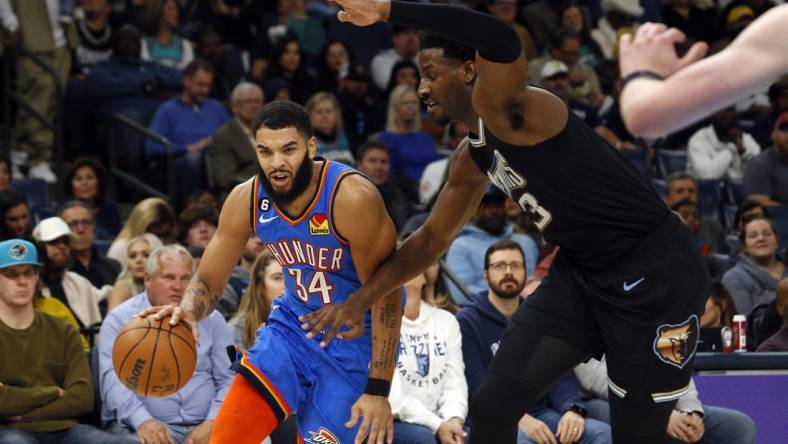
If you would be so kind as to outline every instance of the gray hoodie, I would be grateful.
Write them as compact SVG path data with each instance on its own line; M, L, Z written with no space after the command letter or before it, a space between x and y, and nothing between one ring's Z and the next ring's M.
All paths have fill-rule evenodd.
M736 306L736 313L747 315L751 313L752 309L761 304L767 304L775 299L778 280L774 279L768 272L763 269L750 257L741 253L735 266L725 273L722 280L722 284L729 291ZM783 273L782 278L788 277L788 266Z

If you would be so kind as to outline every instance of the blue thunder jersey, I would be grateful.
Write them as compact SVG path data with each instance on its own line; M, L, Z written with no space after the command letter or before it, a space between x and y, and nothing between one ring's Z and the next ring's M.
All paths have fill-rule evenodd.
M267 194L257 177L254 182L255 232L282 267L285 281L285 292L276 305L297 317L314 311L325 305L344 302L350 294L361 286L352 258L348 242L336 230L333 223L333 199L340 182L350 174L361 174L347 165L325 160L321 169L318 191L304 213L293 218L277 207ZM370 315L367 313L366 328L368 333L370 326Z

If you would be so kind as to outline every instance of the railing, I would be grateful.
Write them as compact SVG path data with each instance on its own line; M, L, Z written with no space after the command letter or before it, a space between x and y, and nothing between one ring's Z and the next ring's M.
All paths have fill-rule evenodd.
M55 70L34 53L21 46L13 49L13 55L9 52L3 63L3 104L5 145L10 150L12 120L11 105L12 101L25 110L47 130L53 132L53 144L52 148L54 168L56 172L62 171L63 157L63 124L62 126L63 81ZM51 122L15 91L11 81L11 66L17 63L14 58L23 57L29 59L51 77L55 88L55 120Z
M174 150L170 141L166 138L152 131L139 123L120 113L118 113L113 116L116 121L141 134L146 138L151 139L159 143L164 147L165 155L166 194L124 171L117 166L116 149L109 150L109 158L110 172L112 175L150 195L174 202L175 194L174 155ZM115 148L120 148L118 143Z

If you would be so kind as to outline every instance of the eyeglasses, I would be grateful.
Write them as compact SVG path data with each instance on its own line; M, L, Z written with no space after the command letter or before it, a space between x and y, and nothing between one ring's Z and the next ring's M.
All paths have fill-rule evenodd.
M502 262L497 262L495 263L490 263L488 266L489 269L499 272L502 272L509 268L514 272L518 272L524 270L524 264L521 262L508 262L510 263Z
M2 274L6 279L13 280L17 280L21 277L23 277L27 280L32 280L38 276L38 270L34 268L31 268L21 273L17 271L12 269L8 269L0 270L0 274Z
M81 220L74 220L67 222L67 225L72 229L77 227L80 225L87 227L93 226L95 222L93 221L95 220L87 219L83 219Z

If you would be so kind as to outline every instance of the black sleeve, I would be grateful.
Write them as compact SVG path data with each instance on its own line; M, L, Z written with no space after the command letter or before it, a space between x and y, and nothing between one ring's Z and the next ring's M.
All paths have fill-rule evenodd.
M484 59L499 63L512 63L520 57L522 50L519 38L512 27L492 16L474 11L463 7L439 4L427 4L392 0L389 21L395 23L442 35L469 46L475 48Z

